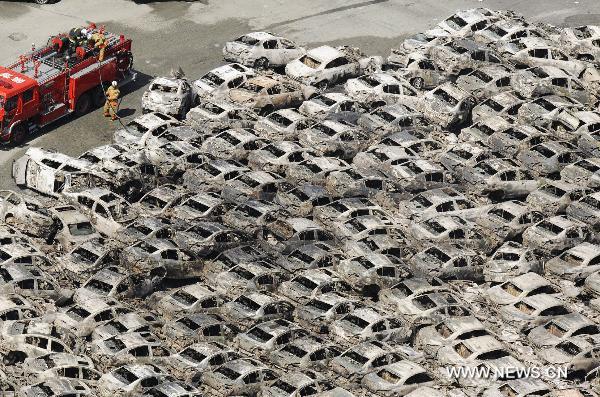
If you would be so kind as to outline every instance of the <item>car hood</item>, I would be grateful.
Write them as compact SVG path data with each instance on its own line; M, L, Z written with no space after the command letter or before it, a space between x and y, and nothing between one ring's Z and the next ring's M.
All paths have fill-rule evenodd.
M244 90L236 89L232 89L234 90L230 90L229 95L230 99L234 102L242 103L254 101L258 94L252 93Z
M561 339L547 331L544 326L538 326L530 331L528 335L529 340L534 344L540 347L547 346L553 346L560 343Z
M144 95L143 99L146 101L158 104L168 104L172 102L180 96L174 93L168 93L152 91L147 91Z
M294 60L287 65L285 69L286 74L291 77L294 78L310 77L315 75L317 73L317 69L310 68L299 60Z
M201 80L197 80L193 82L193 86L196 91L197 94L202 95L210 94L216 90L216 87L214 87L206 83Z
M226 54L232 54L239 55L246 52L250 51L250 46L246 44L238 42L227 42L224 47L223 49L223 53Z

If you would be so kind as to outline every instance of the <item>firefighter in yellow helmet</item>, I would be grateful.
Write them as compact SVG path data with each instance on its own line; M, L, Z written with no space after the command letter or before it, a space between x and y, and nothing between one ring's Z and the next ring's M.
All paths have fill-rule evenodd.
M117 82L113 81L111 85L107 90L105 94L106 94L106 102L103 109L105 117L111 117L112 121L117 120L117 116L118 106L119 105L118 100L120 95L120 91L118 88Z

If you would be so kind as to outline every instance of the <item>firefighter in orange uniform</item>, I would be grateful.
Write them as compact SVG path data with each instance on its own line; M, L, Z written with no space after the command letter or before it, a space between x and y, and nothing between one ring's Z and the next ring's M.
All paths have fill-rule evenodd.
M111 85L107 90L105 94L107 99L103 109L105 117L111 117L112 121L117 120L117 116L118 106L119 105L118 101L120 94L120 90L118 89L117 82L113 81Z

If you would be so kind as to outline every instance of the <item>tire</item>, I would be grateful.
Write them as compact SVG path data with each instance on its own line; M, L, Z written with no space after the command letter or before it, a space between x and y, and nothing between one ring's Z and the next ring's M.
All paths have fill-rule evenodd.
M258 70L265 70L269 68L269 62L267 58L262 57L262 58L257 59L254 63L254 68Z
M28 135L24 125L22 123L13 127L11 135L11 143L15 145L21 145L26 141L27 135Z
M86 93L82 94L77 100L74 111L75 115L78 117L82 116L89 112L92 106L92 99L90 93L86 92Z
M15 220L14 216L9 214L10 215L7 215L5 219L5 223L10 226L13 226L15 224Z
M422 90L424 86L424 79L419 77L412 78L410 82L413 87L419 90Z
M104 105L106 98L102 86L98 86L93 92L92 95L92 101L94 108L98 108Z
M50 0L34 0L35 3L38 4L42 5L47 4L51 3L50 2Z
M590 62L594 61L594 57L592 55L586 54L582 54L577 57L578 60Z

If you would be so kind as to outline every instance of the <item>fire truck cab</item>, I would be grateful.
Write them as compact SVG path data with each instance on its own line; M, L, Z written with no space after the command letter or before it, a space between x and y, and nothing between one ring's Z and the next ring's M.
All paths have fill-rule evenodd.
M46 46L19 57L18 61L6 67L0 66L0 144L22 144L29 134L61 118L74 113L79 116L104 103L104 91L112 81L117 81L121 86L135 79L135 74L132 70L133 58L131 51L131 40L104 31L92 25L87 29L91 33L103 34L106 39L105 55L103 61L99 61L99 52L92 42L83 41L65 51L65 46L69 46L69 37L66 33L52 37Z

